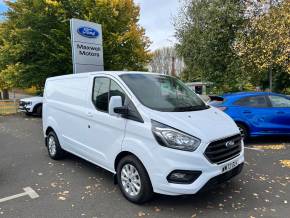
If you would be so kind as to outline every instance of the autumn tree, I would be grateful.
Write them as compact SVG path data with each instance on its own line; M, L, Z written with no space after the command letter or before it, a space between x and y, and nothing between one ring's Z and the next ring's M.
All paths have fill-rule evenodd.
M11 88L11 84L7 78L6 75L5 71L1 71L1 69L5 69L6 67L2 62L2 67L0 64L0 101L3 97L4 100L9 98L9 94L8 90ZM4 45L4 42L2 38L0 37L0 47ZM1 23L0 24L0 35L3 29ZM1 61L0 63L1 65Z
M187 69L185 78L206 81L214 82L218 91L231 91L238 90L243 84L243 74L240 59L235 52L234 47L236 40L236 35L243 27L245 19L244 15L245 7L243 1L231 0L224 1L222 0L187 0L180 13L175 24L176 32L176 36L178 40L177 50L180 56L183 56Z
M249 76L256 85L264 84L265 88L271 86L269 83L269 76L273 74L274 90L278 91L282 91L290 87L290 64L289 60L290 46L290 39L289 35L290 23L290 0L284 0L286 1L279 2L275 4L258 16L253 17L248 24L246 31L242 34L240 34L236 48L238 53L241 57L244 65ZM265 80L268 83L265 85Z
M28 87L33 85L42 88L47 77L72 73L72 64L69 22L70 18L76 18L98 23L102 25L103 30L104 58L105 70L142 70L149 62L150 56L147 50L150 44L144 30L138 23L140 11L139 7L131 0L22 0L6 1L8 7L8 11L4 13L4 20L1 25L0 40L3 44L0 44L0 79L4 78L5 83L20 87Z

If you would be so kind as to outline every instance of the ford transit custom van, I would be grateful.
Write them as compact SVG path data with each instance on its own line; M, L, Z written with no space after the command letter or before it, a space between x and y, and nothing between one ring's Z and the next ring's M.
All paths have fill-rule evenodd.
M160 74L137 72L94 72L48 78L45 85L43 104L43 125L44 135L49 156L55 160L63 158L68 151L113 173L123 195L130 201L136 203L142 203L148 201L156 193L171 195L177 195L194 194L209 187L213 187L239 174L242 170L244 159L243 141L238 128L232 119L221 111L208 105L189 88L176 78Z

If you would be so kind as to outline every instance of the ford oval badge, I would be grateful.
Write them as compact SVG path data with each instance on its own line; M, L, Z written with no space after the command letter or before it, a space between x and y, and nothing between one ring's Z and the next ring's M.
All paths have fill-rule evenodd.
M95 29L90 27L81 27L77 29L77 31L81 36L89 38L97 38L99 36L99 32Z
M226 142L226 144L225 144L227 148L230 148L234 146L235 145L235 141L231 140L231 141Z

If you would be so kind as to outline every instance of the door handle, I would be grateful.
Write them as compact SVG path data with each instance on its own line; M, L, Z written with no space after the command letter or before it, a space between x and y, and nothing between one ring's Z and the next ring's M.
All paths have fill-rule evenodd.
M87 112L87 116L89 117L93 117L93 113L91 112Z
M242 112L245 114L251 114L253 112L246 110Z

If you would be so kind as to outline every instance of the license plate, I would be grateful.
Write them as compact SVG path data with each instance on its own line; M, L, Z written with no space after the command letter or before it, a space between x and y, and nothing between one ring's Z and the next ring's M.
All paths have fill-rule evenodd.
M229 171L238 166L238 162L237 161L233 161L233 162L227 164L222 167L222 171L223 173Z

